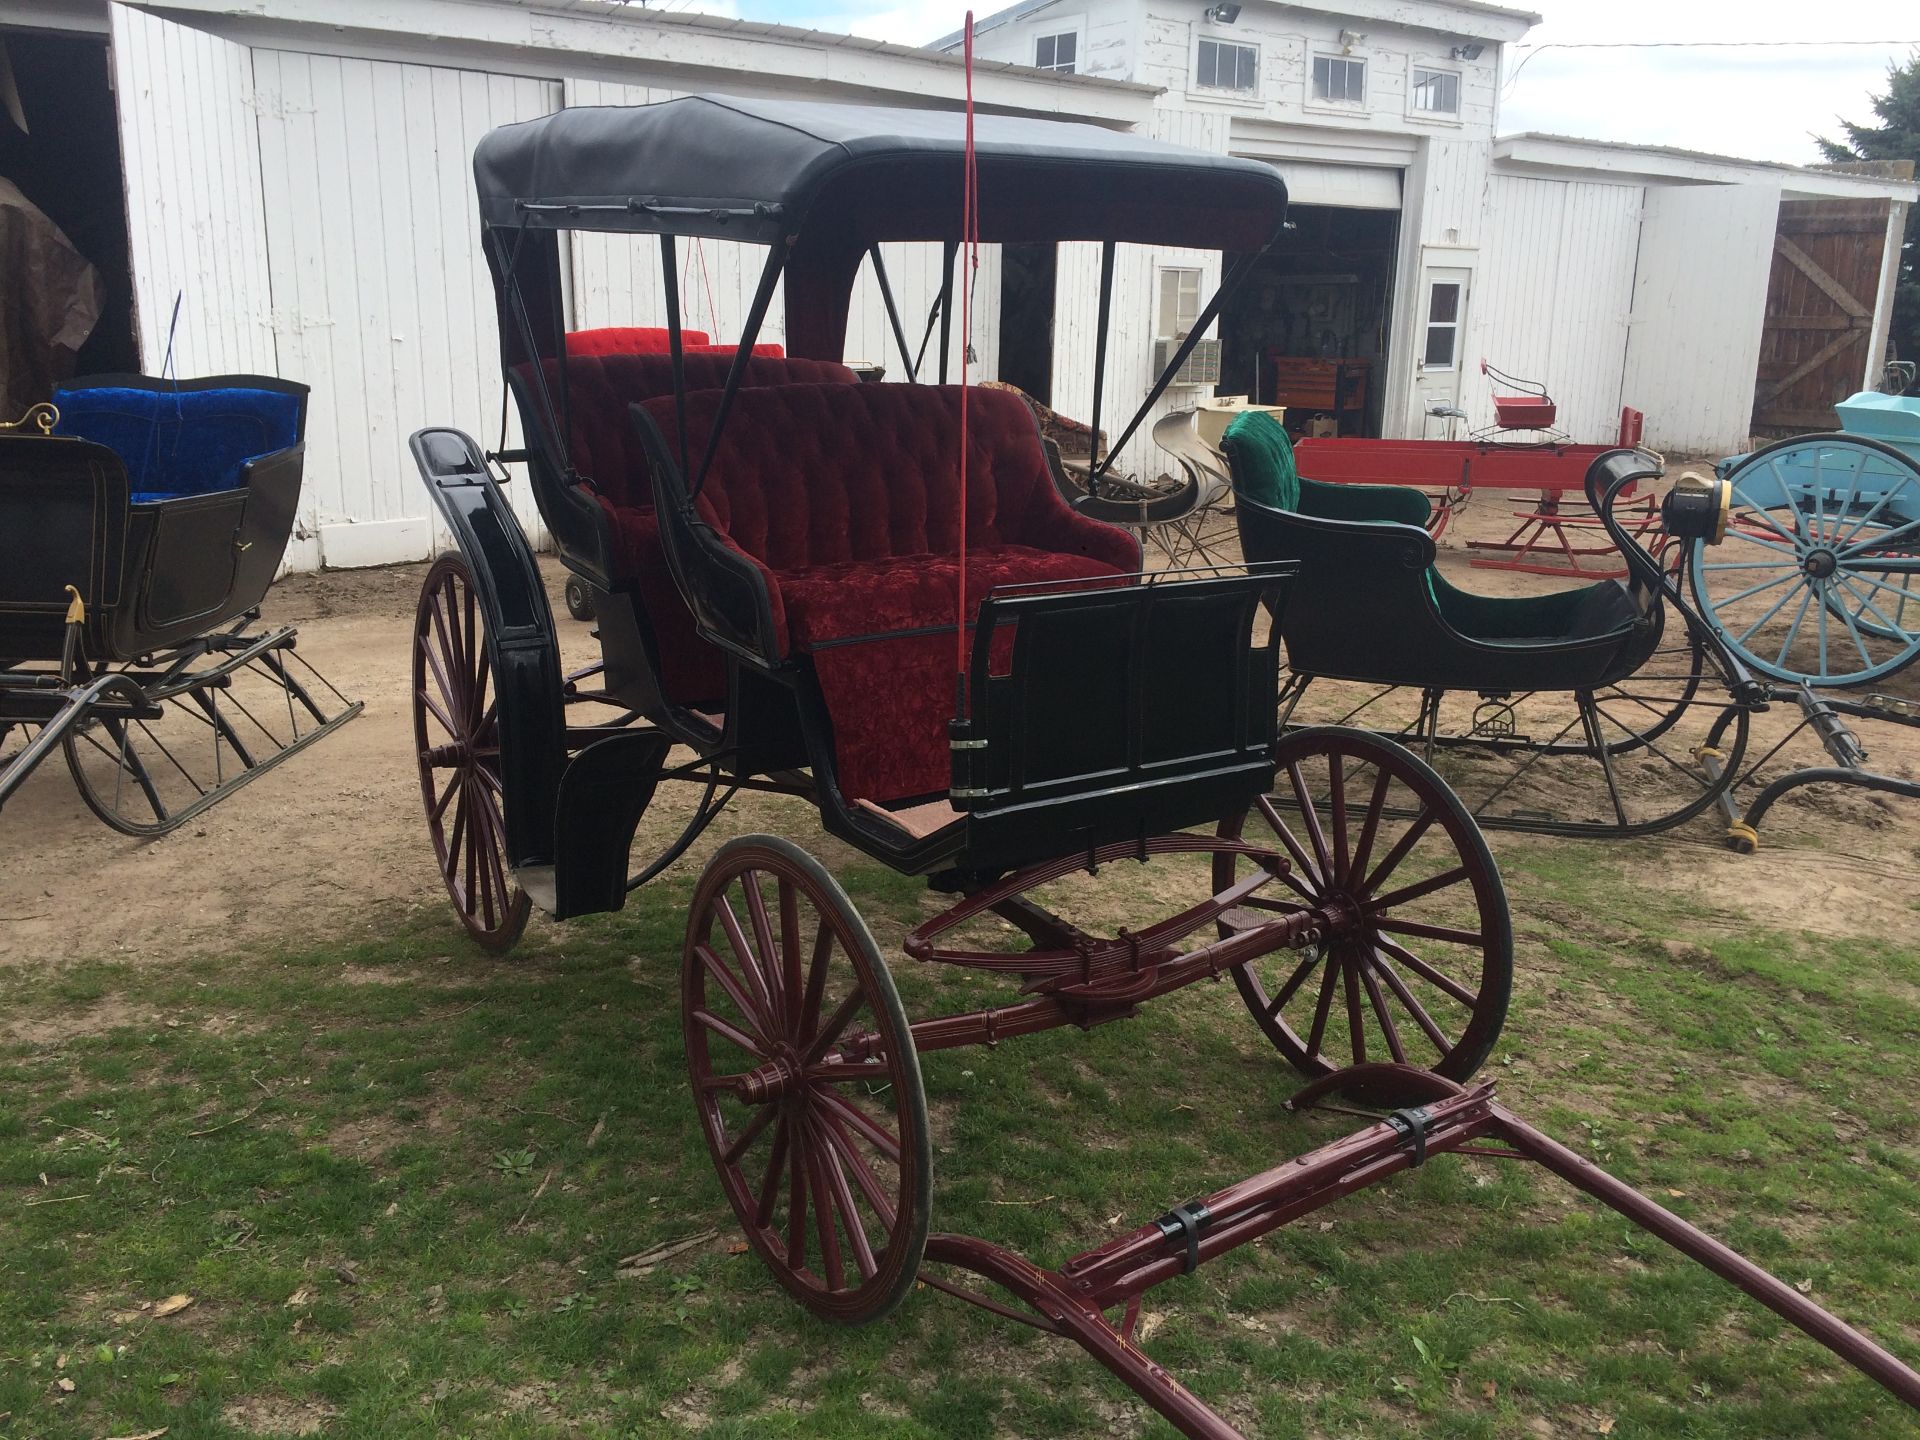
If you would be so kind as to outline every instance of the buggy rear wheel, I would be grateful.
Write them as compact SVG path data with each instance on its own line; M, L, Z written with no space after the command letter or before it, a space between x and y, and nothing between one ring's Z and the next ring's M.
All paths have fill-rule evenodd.
M683 1031L697 1111L725 1192L752 1246L782 1285L817 1316L845 1324L869 1323L890 1313L913 1287L925 1249L930 1219L931 1151L924 1090L908 1021L874 939L840 886L819 862L789 841L747 835L728 842L707 866L693 896L683 960Z
M1219 834L1266 849L1291 867L1283 879L1243 900L1244 913L1221 922L1227 934L1279 912L1321 911L1331 918L1325 936L1306 952L1287 951L1240 966L1233 973L1243 999L1265 1034L1302 1075L1313 1079L1357 1063L1392 1060L1464 1083L1486 1059L1504 1023L1512 980L1512 925L1500 875L1475 821L1434 770L1405 748L1370 732L1320 727L1288 733L1276 746L1279 778L1275 794L1221 825ZM1214 859L1216 891L1253 872L1251 857L1223 854Z
M497 699L493 693L494 656L470 570L462 555L452 552L438 558L428 572L417 607L412 654L412 703L418 765L429 832L439 870L463 926L481 947L497 953L510 949L523 932L531 909L528 896L513 881L507 867Z

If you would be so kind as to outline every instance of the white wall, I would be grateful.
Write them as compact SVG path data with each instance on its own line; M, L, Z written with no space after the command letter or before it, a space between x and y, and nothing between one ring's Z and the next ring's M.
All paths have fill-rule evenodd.
M278 372L260 188L261 160L254 117L256 102L251 54L245 47L117 5L110 7L113 69L126 185L141 364L148 373L160 374L171 359L172 373L183 376Z
M1211 298L1221 279L1220 252L1121 245L1117 249L1101 426L1114 443L1158 377L1153 365L1159 269L1167 267L1196 267L1202 270L1202 303ZM1052 409L1083 422L1090 420L1097 330L1101 247L1095 242L1074 242L1059 246L1054 335ZM1171 410L1187 408L1213 393L1212 387L1170 387L1156 402L1129 445L1114 460L1117 474L1137 473L1147 480L1173 468L1171 460L1149 440L1153 422ZM1228 130L1224 118L1180 109L1156 110L1152 129L1155 138L1203 149L1225 151ZM1218 336L1217 321L1206 333Z
M1563 181L1495 174L1490 180L1476 314L1470 328L1462 402L1474 427L1493 423L1490 388L1477 366L1482 357L1511 374L1542 381L1559 404L1559 424L1579 443L1612 443L1622 402L1656 414L1664 397L1621 395L1643 192L1637 185Z
M472 148L492 127L545 114L559 102L557 83L434 67L262 50L254 52L275 317L281 373L311 385L306 474L297 538L288 560L294 567L367 565L424 558L446 540L405 444L411 432L430 424L456 425L491 447L499 442L502 398L494 301L481 250L470 168ZM527 486L508 489L536 544L545 538Z

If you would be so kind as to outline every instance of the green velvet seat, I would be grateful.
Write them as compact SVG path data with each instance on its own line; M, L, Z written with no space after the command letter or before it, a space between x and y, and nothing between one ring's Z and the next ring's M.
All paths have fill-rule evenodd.
M1289 666L1298 673L1384 684L1495 691L1584 689L1611 682L1639 668L1658 643L1662 611L1646 594L1614 579L1560 592L1516 597L1486 596L1458 588L1437 572L1434 542L1425 527L1432 508L1423 493L1406 487L1322 483L1299 474L1283 427L1265 412L1248 411L1230 423L1221 442L1233 474L1243 554L1248 561L1289 560L1301 566L1282 624Z

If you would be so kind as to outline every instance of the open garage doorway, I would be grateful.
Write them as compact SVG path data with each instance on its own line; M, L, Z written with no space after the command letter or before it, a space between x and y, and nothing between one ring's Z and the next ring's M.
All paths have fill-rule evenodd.
M47 283L58 263L48 258L49 248L58 248L43 229L48 220L98 275L99 317L76 354L61 355L57 373L49 374L47 354L25 355L25 348L45 346L22 332L25 314L8 306L11 317L0 329L7 373L30 378L29 389L44 390L67 374L136 371L140 368L136 341L123 173L106 37L0 26L0 40L14 93L0 104L0 177L26 202L12 201L13 265L35 254L40 273L6 274L4 287Z
M1288 230L1260 262L1222 318L1222 393L1250 395L1262 403L1287 406L1286 425L1296 434L1337 428L1338 435L1379 435L1383 408L1400 215L1397 210L1299 204L1290 206Z

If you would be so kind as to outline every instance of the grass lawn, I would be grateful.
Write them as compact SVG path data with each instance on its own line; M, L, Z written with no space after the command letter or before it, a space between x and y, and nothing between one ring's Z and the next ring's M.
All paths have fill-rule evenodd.
M738 1241L686 1096L677 1000L679 934L696 867L685 862L618 917L534 930L511 960L482 959L433 908L377 940L185 960L83 963L9 975L0 1039L0 1436L572 1436L933 1437L1171 1435L1081 1351L921 1289L882 1326L840 1331L806 1317ZM1720 1282L1537 1171L1450 1156L1149 1294L1146 1347L1251 1434L1273 1436L1894 1436L1920 1433L1897 1404ZM1637 877L1684 861L1684 848L1499 842L1520 939L1515 1003L1492 1067L1513 1106L1913 1358L1920 1355L1920 959L1910 952L1789 933L1727 935L1724 918ZM1224 985L1195 987L1130 1022L925 1058L936 1137L934 1228L979 1234L1046 1263L1342 1131L1349 1121L1284 1114L1295 1080ZM839 852L842 877L887 948L911 1014L1002 992L898 960L898 936L924 912L922 887Z

